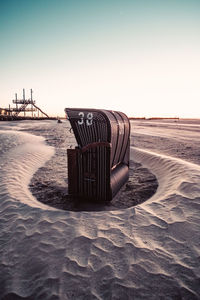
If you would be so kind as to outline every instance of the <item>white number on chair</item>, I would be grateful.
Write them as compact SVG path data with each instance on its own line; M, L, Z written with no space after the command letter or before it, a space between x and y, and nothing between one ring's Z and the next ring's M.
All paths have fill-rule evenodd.
M88 126L92 125L93 121L93 113L89 112L87 115L86 124ZM84 114L83 112L79 112L78 116L79 115L80 116L80 120L78 120L78 124L81 125L85 124L84 123Z
M81 125L83 125L84 121L84 113L83 112L79 112L79 115L81 119L79 121L78 119L78 124Z
M93 113L88 113L87 116L86 124L89 126L92 125L93 119Z

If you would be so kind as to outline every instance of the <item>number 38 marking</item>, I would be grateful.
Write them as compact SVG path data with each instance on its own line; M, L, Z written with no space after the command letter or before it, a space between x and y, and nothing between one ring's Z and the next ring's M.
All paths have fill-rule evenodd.
M89 113L87 114L86 125L88 126L92 125L93 119L93 113ZM80 125L83 125L84 123L84 113L83 112L79 112L80 120L78 120L78 124Z

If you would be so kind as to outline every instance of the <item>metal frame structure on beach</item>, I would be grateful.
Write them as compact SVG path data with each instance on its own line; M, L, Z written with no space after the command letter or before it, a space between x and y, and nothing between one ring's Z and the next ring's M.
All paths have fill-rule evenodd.
M22 100L17 98L17 93L15 93L15 99L12 101L15 105L15 107L11 107L9 104L9 108L0 108L0 120L6 120L4 121L11 120L16 120L35 119L44 119L48 118L49 120L49 116L37 106L36 107L36 102L33 98L33 91L31 88L30 91L31 97L28 99L25 98L25 89L23 89L23 96ZM26 114L30 114L31 112L31 116L30 116ZM23 113L23 115L19 114Z

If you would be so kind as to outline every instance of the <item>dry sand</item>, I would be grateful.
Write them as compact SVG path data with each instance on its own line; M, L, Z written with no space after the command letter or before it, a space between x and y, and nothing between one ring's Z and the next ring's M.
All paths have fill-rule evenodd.
M62 211L43 204L37 201L28 188L31 178L39 167L43 166L54 154L54 148L46 145L44 139L24 132L25 129L31 132L33 128L33 123L27 121L19 123L15 122L0 124L0 229L0 299L62 299L200 299L200 149L200 127L198 122L146 122L142 121L132 122L131 153L131 159L148 169L156 176L159 185L156 192L151 198L139 205L130 208L107 211L89 212ZM52 138L56 139L57 125L51 122L41 122L34 125L36 129L45 128L48 133L50 127L52 131ZM63 158L66 150L63 145Z

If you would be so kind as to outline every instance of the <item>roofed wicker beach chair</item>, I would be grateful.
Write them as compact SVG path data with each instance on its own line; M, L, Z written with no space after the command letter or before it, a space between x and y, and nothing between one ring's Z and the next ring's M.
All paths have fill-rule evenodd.
M69 194L77 198L81 198L94 201L109 201L113 198L128 179L129 175L129 163L130 141L130 123L128 117L122 112L108 110L88 109L66 108L65 111L74 133L78 146L74 149L67 149L68 161L68 186Z

